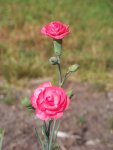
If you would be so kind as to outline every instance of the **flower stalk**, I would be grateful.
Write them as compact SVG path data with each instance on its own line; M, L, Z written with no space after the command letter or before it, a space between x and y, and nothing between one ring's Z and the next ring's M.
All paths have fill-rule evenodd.
M58 62L57 66L58 68L58 77L59 83L59 87L61 87L62 79L62 74L61 69L60 58L61 57L57 56Z
M62 49L62 40L53 40L54 46L54 51L56 55L56 57L58 61L57 65L58 67L58 73L59 87L61 87L62 79L61 66L60 61L60 57ZM55 134L55 129L57 121L58 120L54 120L53 123L52 130L50 138L49 146L49 150L53 150L50 148L52 148L52 144L54 143L55 145L56 142L57 132L55 137L54 140L56 140L52 143L53 139L53 137ZM58 129L60 124L60 122L58 125Z

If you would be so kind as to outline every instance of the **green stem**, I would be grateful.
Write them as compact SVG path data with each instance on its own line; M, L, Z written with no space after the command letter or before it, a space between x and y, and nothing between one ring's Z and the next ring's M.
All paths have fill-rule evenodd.
M70 76L71 72L67 72L64 77L64 78L61 83L61 87L62 87L68 77Z
M61 69L60 58L61 57L57 56L58 62L57 67L58 65L58 72L59 82L59 86L61 86L62 80L62 74Z
M42 128L45 140L46 146L47 147L49 142L49 138L47 128L46 122L44 120Z
M57 66L58 68L58 75L59 85L61 88L62 80L62 74L61 69L60 58L62 46L62 40L56 40L52 41L54 42L54 49L56 57L58 60ZM52 143L55 132L56 122L56 120L54 120L53 123L52 130L50 134L49 143L49 149L47 150L52 150ZM54 143L55 143L57 134L57 132L56 135L54 139ZM60 124L59 123L56 133L57 131L58 133L58 129Z
M59 120L56 130L54 142L54 145L56 141L59 128L60 128L61 120Z
M54 135L55 128L56 124L56 120L54 120L53 123L53 125L50 138L49 145L49 150L51 150L53 137Z
M3 141L4 135L4 131L5 130L1 131L0 138L0 150L2 150Z
M42 150L44 150L44 146L42 141L40 137L36 128L35 129L36 136L38 140L38 141L42 148Z
M50 137L50 133L51 125L53 121L54 120L50 120L49 122L48 129L48 137Z
M43 131L46 142L46 146L45 147L46 149L44 150L49 150L49 146L50 134L51 125L53 121L54 120L49 120L48 125L47 122L44 121L43 124Z

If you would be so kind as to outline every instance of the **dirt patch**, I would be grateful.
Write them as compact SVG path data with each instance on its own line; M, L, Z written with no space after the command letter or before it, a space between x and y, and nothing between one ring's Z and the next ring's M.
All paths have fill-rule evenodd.
M71 82L66 85L69 89L74 89L75 96L73 97L70 108L69 109L62 118L60 131L65 132L70 135L72 135L72 137L62 138L58 137L58 140L62 150L112 150L113 148L113 129L112 131L113 125L113 91L106 91L105 89L101 90L98 89L93 85L86 83L72 83ZM39 147L36 140L34 129L36 125L36 120L32 114L28 113L25 109L20 106L19 102L14 105L8 106L7 104L1 103L0 104L0 127L4 128L5 130L5 135L3 147L3 150L35 150L39 149ZM27 94L28 95L30 94L30 90ZM21 96L18 98L21 99Z

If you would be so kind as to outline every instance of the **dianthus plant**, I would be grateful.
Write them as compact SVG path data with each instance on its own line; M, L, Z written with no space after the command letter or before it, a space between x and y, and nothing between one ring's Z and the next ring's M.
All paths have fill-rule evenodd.
M36 128L36 136L40 145L42 150L55 150L59 149L59 146L58 146L56 141L59 128L60 124L60 120L63 115L65 111L69 107L71 99L73 95L73 93L72 91L67 94L63 88L62 87L66 80L70 75L71 73L75 72L78 68L79 66L76 64L70 66L64 76L62 75L60 59L61 59L62 49L62 44L64 37L68 35L70 32L69 26L62 23L58 21L54 21L56 22L52 22L46 25L41 29L41 33L51 38L52 38L53 42L54 56L49 59L50 64L54 66L57 66L58 70L58 85L56 86L52 85L52 83L50 81L43 83L37 87L31 95L29 102L25 100L23 102L28 108L32 108L35 112L36 118L40 119L42 122L42 126L41 131L42 129L42 135L40 135Z

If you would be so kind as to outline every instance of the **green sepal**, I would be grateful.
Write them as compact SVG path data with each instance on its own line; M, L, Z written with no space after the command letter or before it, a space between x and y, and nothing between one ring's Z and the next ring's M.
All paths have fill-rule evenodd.
M72 90L68 92L68 95L70 99L74 96L74 94Z
M62 39L57 39L59 40L54 39L53 41L54 45L54 51L56 56L60 56L61 55L62 45Z
M34 107L33 108L28 98L26 97L22 99L21 104L29 110L35 110Z

